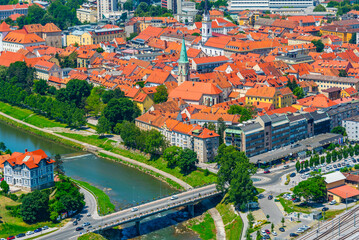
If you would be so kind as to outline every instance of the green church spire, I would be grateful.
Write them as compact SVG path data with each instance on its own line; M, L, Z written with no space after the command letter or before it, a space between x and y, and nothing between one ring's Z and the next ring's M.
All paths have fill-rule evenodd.
M186 63L190 62L188 60L186 46L185 47L185 42L184 38L183 38L181 50L179 61L179 63Z

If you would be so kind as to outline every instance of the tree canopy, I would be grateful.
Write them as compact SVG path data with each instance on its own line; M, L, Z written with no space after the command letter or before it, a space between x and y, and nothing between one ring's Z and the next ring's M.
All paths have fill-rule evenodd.
M321 40L312 40L312 43L315 45L317 53L318 52L323 52L324 49L324 45Z
M162 85L161 85L156 88L156 93L154 95L154 103L158 104L159 103L166 102L168 98L168 94L166 86Z
M240 118L240 120L241 122L249 120L253 118L255 114L255 112L252 106L245 106L235 105L231 105L229 110L227 111L229 115L230 114L237 114L241 115Z
M314 9L313 12L326 12L326 8L322 5L321 4L317 5Z
M340 135L347 136L345 127L339 126L335 127L331 130L331 133L342 134Z
M326 196L326 185L323 177L322 177L318 175L303 181L299 182L299 184L293 188L293 193L296 197L303 198L307 201L311 200L315 202L325 200Z

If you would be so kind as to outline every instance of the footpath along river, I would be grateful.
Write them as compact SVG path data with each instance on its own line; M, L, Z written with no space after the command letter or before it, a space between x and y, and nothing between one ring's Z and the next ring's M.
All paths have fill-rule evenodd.
M174 192L175 190L153 177L135 169L106 159L100 158L92 154L79 151L34 135L0 122L0 141L4 142L9 149L13 152L24 152L25 150L32 151L38 149L44 150L48 155L53 157L56 154L60 154L64 161L64 166L66 174L72 178L85 181L105 191L116 206L117 209L127 207L131 204L149 200L164 195ZM187 240L198 239L197 235L180 227L180 231L176 231L175 226L169 226L137 238L140 239L158 239L181 240ZM146 232L154 228L156 224L165 224L174 223L172 219L163 218L144 226ZM125 236L131 236L130 228L128 233L124 232ZM116 236L111 239L117 239Z

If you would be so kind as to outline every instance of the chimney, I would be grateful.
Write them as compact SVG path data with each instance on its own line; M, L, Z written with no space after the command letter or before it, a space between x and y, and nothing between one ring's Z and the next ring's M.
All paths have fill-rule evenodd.
M29 150L25 149L25 153L29 152L27 151Z

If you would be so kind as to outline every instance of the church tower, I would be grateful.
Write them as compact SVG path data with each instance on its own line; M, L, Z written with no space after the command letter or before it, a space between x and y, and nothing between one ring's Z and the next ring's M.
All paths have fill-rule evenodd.
M201 40L203 45L211 36L212 38L212 34L211 21L209 11L208 12L207 0L205 0L205 8L203 16L202 25L201 34L202 32L202 38Z
M185 81L189 81L190 79L189 63L187 55L187 51L186 49L185 42L184 38L183 38L181 50L180 57L178 63L178 77L177 82L178 80L178 85L180 85Z

